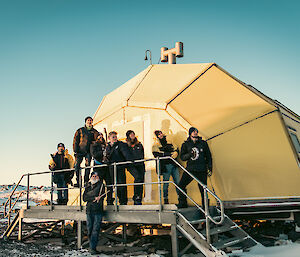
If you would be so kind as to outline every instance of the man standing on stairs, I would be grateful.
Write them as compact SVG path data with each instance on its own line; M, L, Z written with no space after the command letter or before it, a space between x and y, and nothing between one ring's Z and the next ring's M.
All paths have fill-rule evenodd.
M179 151L177 146L159 130L156 130L154 133L156 137L156 139L152 147L152 152L155 158L158 157L164 157L169 156L175 159L177 158L178 154ZM178 185L180 177L179 178L179 173L178 168L172 160L168 159L166 160L161 160L160 163L160 168L161 174L163 177L163 181L169 181L170 177L171 175L173 179L173 180L176 185ZM164 204L169 204L168 193L168 191L169 183L164 183L163 186L163 190ZM179 194L179 192L176 188L177 194Z
M73 149L75 157L75 170L77 179L77 183L75 186L79 187L79 172L81 163L84 157L85 159L85 166L90 166L91 161L90 146L97 138L99 134L97 130L93 128L93 124L92 126L93 121L92 117L89 116L85 118L85 126L77 130L74 136L73 143ZM85 169L84 180L85 185L89 180L90 169L88 168L89 169Z
M207 186L207 175L211 176L212 172L212 158L210 150L208 145L206 141L202 140L202 138L198 136L198 130L192 126L189 130L189 136L187 140L182 144L180 156L183 161L187 161L187 165L186 169L191 173L201 182ZM184 171L181 179L179 183L179 187L186 192L186 186L194 179ZM178 208L187 208L187 200L186 196L181 193L179 195L179 201ZM204 209L204 190L201 185L198 184L202 199L202 206Z
M74 165L74 161L73 157L69 154L63 143L59 143L57 147L57 152L53 154L51 154L51 159L49 163L49 168L52 172L53 171L68 169L72 169ZM59 189L66 188L63 190L58 190L57 196L58 194L57 204L60 205L66 205L68 201L68 191L67 187L71 182L72 176L73 178L74 172L72 171L65 171L63 172L56 172L52 174L53 182L53 183L57 184L57 188Z

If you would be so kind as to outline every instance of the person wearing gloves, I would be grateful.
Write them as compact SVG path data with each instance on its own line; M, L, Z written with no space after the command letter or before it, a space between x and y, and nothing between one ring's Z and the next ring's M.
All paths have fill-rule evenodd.
M212 158L210 150L208 145L206 141L202 140L202 138L198 136L198 130L192 126L189 130L189 136L186 141L182 145L181 150L180 157L183 161L187 161L186 169L191 173L201 182L207 186L207 175L211 176L212 172ZM186 187L193 179L191 176L184 172L179 183L179 187L186 192ZM181 193L179 195L179 201L178 208L187 208L187 201L186 196ZM202 199L202 207L204 207L204 190L201 185L198 184Z
M51 157L49 164L49 169L52 171L68 169L72 169L74 165L74 161L73 157L69 154L67 149L65 149L65 145L63 143L59 143L57 147L57 152L53 154L50 155ZM53 178L53 183L55 183L56 184L58 189L65 188L65 190L58 190L57 196L58 194L57 204L62 205L66 205L68 201L68 191L67 186L72 183L71 180L73 178L74 172L72 171L65 171L63 172L56 172L52 174Z
M175 159L177 158L179 151L178 147L159 130L156 130L154 133L156 137L154 143L152 147L152 152L155 158L158 157L164 157L169 156ZM175 163L171 160L167 159L168 160L161 160L160 163L160 168L161 174L163 177L163 181L169 181L170 177L171 175L173 179L173 180L176 185L178 185L180 179L179 176L179 172L178 168ZM164 204L168 204L169 202L168 197L168 193L169 183L164 183L163 186L163 190ZM176 187L177 194L179 194L179 192Z
M103 207L103 199L105 195L105 187L97 172L93 171L91 174L91 177L85 189L83 196L83 201L87 202L86 207L87 222L87 226L89 242L90 249L89 250L92 255L100 253L96 249L98 243L102 220L104 214Z

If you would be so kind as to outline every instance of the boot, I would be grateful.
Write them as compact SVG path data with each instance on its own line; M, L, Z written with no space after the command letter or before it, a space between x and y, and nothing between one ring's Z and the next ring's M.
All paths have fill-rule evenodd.
M189 207L188 206L186 201L179 201L178 205L177 203L176 205L178 209L185 208Z
M164 204L169 204L169 202L168 198L164 198Z
M138 195L137 197L133 197L134 203L134 205L142 205L142 200Z

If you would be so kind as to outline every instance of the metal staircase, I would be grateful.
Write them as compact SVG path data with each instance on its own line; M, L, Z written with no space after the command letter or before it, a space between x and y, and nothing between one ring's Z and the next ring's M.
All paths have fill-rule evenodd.
M179 209L177 213L177 228L183 236L185 236L191 243L181 251L179 255L183 255L193 244L203 255L208 257L229 256L226 254L236 250L241 250L246 251L259 243L256 241L226 215L225 214L223 224L218 224L210 223L209 228L209 236L207 236L207 230L205 227L206 220L201 212L192 207L184 209ZM215 207L214 207L210 207L211 212L219 213Z

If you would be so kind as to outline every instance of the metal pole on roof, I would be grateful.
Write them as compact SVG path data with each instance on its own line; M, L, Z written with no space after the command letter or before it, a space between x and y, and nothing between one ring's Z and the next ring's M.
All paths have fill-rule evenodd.
M146 50L145 53L145 59L143 60L147 61L148 60L147 55L148 51L149 53L150 66L151 64L152 66L152 60L151 51L150 50Z

